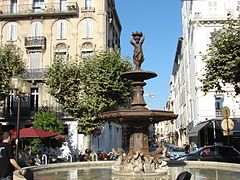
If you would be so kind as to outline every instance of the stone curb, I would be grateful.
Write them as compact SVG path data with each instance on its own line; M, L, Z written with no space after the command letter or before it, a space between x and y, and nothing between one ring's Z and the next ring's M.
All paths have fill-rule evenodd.
M227 170L239 172L240 166L240 164L231 163L217 162L200 161L185 161L186 165L190 167L203 168L208 169L212 169Z
M41 171L47 169L51 170L65 168L71 168L75 167L82 168L111 168L114 161L92 161L90 162L81 162L63 163L56 163L45 165L36 166L32 166L24 168L22 169L30 169L34 171L35 172ZM19 174L17 170L15 171L14 172L14 180L25 180L25 178L21 175Z
M71 168L75 167L80 168L111 168L114 161L93 161L89 162L82 162L62 163L57 163L45 165L35 166L28 167L22 169L26 169L29 168L35 172L41 171L45 169L51 170L65 168ZM227 163L219 162L198 161L185 161L185 167L186 166L188 166L192 168L196 168L215 169L226 170L239 172L240 166L240 164ZM14 180L24 180L26 179L17 172L19 171L14 171ZM182 164L183 165L184 167L184 164Z

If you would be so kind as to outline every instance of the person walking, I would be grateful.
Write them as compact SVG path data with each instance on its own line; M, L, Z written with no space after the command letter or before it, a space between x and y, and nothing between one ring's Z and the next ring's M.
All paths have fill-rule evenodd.
M187 142L184 147L185 154L188 154L190 149L190 146Z
M23 174L23 170L18 164L15 160L13 154L13 150L11 144L11 136L10 132L7 131L3 133L2 138L3 140L1 144L0 142L0 180L13 180L13 173L15 167L19 172L21 174Z

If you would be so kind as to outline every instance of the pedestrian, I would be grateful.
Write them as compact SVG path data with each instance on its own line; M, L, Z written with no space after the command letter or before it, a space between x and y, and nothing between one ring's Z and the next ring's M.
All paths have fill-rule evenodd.
M197 144L196 143L192 141L191 144L191 151L194 151L198 149Z
M23 170L17 163L14 158L13 153L13 149L11 145L11 136L10 132L7 131L3 133L2 138L3 140L1 144L0 142L0 180L13 180L13 173L15 167L19 172L21 174L23 174Z
M185 154L188 154L190 149L190 146L187 142L184 147Z

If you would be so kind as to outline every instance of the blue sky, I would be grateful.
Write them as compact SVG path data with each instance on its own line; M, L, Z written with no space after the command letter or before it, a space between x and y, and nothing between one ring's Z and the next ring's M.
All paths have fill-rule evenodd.
M145 94L154 94L155 98L145 97L145 102L149 105L150 109L163 109L168 98L169 94L169 87L170 77L172 70L178 39L182 35L181 8L181 0L150 0L152 1L144 0L115 0L116 6L122 27L121 40L121 52L123 56L129 56L132 60L133 50L133 46L129 42L131 38L131 33L135 31L142 31L145 35L145 40L143 45L143 49L145 60L142 65L143 70L156 72L158 77L146 81L147 84L144 88Z

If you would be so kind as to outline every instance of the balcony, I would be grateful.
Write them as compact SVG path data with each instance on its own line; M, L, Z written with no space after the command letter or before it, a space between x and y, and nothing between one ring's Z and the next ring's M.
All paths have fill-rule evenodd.
M25 46L27 49L30 48L40 48L45 49L46 47L46 37L44 36L37 36L33 37L25 37Z
M234 10L230 10L232 11L221 12L221 14L211 14L207 13L195 12L192 16L192 21L197 21L203 23L216 23L220 22L224 23L228 18L227 14L230 13L232 17L232 18L236 20L239 15L239 12L238 12Z
M33 116L36 111L35 112L32 108L28 107L21 107L20 112L21 119L25 119ZM17 117L17 107L13 107L11 108L6 108L5 113L5 115L4 113L6 119L16 119Z
M33 115L38 112L38 108L35 109L30 107L21 107L20 111L20 115L21 119L29 119L33 118ZM13 107L11 108L5 108L4 112L0 113L0 120L3 119L16 119L17 117L17 107ZM72 119L73 117L68 113L59 109L53 109L56 114L57 117L64 119Z
M23 75L24 79L29 80L43 80L46 76L47 68L40 68L38 69L28 69L26 73Z
M79 11L79 8L77 3L75 2L70 2L63 6L59 3L53 3L43 4L36 6L35 6L32 4L22 4L15 7L14 7L10 5L4 6L0 6L0 19L10 19L35 17L42 17L65 16L74 16L78 15Z
M95 8L93 7L82 7L81 10L82 13L87 12L95 12Z

